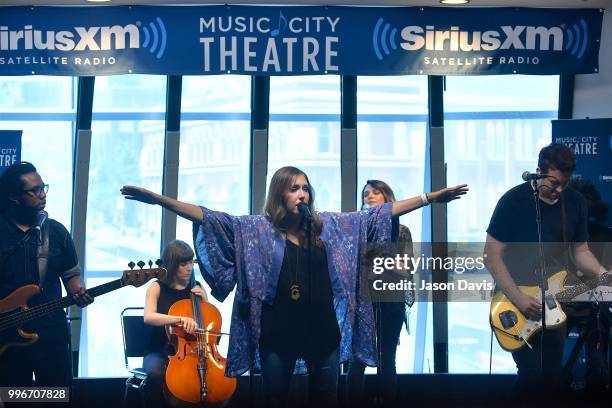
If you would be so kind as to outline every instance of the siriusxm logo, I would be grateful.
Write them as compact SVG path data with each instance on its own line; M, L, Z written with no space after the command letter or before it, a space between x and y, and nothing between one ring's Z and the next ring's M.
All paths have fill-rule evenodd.
M528 26L501 26L499 30L477 31L462 31L459 26L451 26L449 30L437 30L434 25L421 26L415 25L407 26L399 31L379 17L373 31L373 49L379 61L399 47L407 51L415 51L424 49L430 51L460 51L467 52L474 51L517 50L568 51L578 58L582 58L588 44L588 29L585 19L580 19L579 24L558 27Z
M0 25L0 51L44 50L71 51L101 51L118 50L128 48L132 49L141 47L140 33L142 29L143 35L142 47L147 49L159 59L165 53L167 37L165 27L162 20L157 16L155 23L151 21L148 25L140 22L123 26L118 25L97 27L75 27L71 30L56 31L35 29L32 25L26 25L20 30L9 30L9 27Z

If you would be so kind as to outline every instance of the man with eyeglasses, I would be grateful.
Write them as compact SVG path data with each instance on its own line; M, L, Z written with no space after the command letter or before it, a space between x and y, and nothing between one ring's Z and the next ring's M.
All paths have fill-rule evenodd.
M575 154L564 144L550 144L539 151L537 174L545 177L520 184L506 192L498 202L487 230L485 257L488 268L496 282L497 288L528 318L536 321L541 319L542 305L539 300L520 291L519 286L540 286L540 265L544 265L547 278L572 264L582 271L588 279L597 278L606 271L592 254L587 243L587 207L584 199L577 191L567 186L576 167ZM559 395L554 393L559 387L566 328L565 324L545 330L543 336L536 334L530 338L529 344L512 353L518 369L518 379L515 385L515 397L531 399L542 396L550 401ZM536 215L535 194L537 190L541 217L541 230L544 258L541 264Z
M39 285L42 289L41 294L30 300L30 306L62 298L60 279L77 304L83 308L94 300L85 290L73 242L66 228L60 223L52 219L46 219L45 207L49 185L44 183L34 166L26 161L9 166L0 177L0 299L4 299L17 289L30 284ZM61 310L48 314L35 321L25 325L24 330L29 333L34 332L40 337L33 345L26 347L10 347L0 355L0 387L33 386L32 377L34 373L36 386L70 387L72 380L72 372L67 322L65 312Z

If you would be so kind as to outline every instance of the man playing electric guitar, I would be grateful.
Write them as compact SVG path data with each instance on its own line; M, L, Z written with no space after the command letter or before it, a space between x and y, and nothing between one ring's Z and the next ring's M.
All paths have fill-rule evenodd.
M563 144L552 144L540 150L536 175L546 176L541 178L530 175L524 176L528 181L511 189L503 195L497 204L488 227L485 254L487 266L496 282L497 287L528 320L541 321L542 304L539 300L522 292L517 286L540 286L540 264L545 266L546 278L562 269L566 269L570 258L587 279L596 278L606 272L590 251L587 242L587 207L584 199L577 191L566 187L576 166L575 154ZM518 395L531 398L542 394L545 389L553 389L559 385L563 350L566 333L565 323L543 330L543 335L538 334L531 337L527 345L511 353L518 369L518 380L514 388ZM541 217L541 233L543 244L544 261L540 256L534 192L537 187Z
M32 163L22 162L9 166L0 177L0 301L22 286L33 284L42 287L42 293L35 299L36 304L62 298L60 278L69 294L74 296L75 303L82 307L92 302L93 298L85 291L73 242L65 226L52 219L46 219L45 207L48 188ZM63 308L25 326L25 331L38 333L39 339L30 347L10 347L0 355L0 386L32 386L32 374L34 373L37 386L70 387L72 380L72 372L69 350L67 321Z

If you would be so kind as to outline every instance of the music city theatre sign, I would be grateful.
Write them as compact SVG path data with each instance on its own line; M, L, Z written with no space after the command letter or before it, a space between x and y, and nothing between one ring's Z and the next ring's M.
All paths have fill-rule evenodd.
M593 9L349 7L191 6L118 6L109 7L0 7L0 75L100 75L133 73L148 74L208 74L295 75L329 74L362 75L433 74L442 75L507 74L572 74L597 72L603 10Z

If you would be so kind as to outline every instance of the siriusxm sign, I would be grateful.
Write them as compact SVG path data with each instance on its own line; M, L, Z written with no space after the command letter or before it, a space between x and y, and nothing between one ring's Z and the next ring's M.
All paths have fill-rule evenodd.
M19 30L12 30L7 26L0 26L0 51L8 51L42 50L73 51L106 51L121 50L126 48L137 49L141 47L149 49L158 59L162 57L166 47L167 37L165 27L161 18L157 17L154 22L144 24L139 21L135 24L85 27L76 26L69 29L56 31L36 29L33 24L25 25ZM141 45L141 30L144 35Z
M572 74L597 72L602 19L602 11L594 9L551 9L503 8L469 9L386 7L301 7L221 6L88 6L70 8L68 13L64 7L0 7L0 75L102 75L131 73L187 75L210 74L287 75L341 74L346 75L400 75L405 74L464 75L521 73L526 74Z
M388 23L385 23L383 18L378 18L373 31L373 48L378 60L381 60L393 50L398 50L397 43L403 50L410 51L424 50L433 51L455 51L460 52L510 50L520 50L559 51L570 50L571 54L579 58L583 58L588 42L588 29L585 19L580 19L579 24L575 23L570 28L563 24L558 27L530 26L501 26L499 30L475 31L461 30L460 26L451 26L450 29L441 30L432 25L423 26L415 25L406 26L399 31Z

